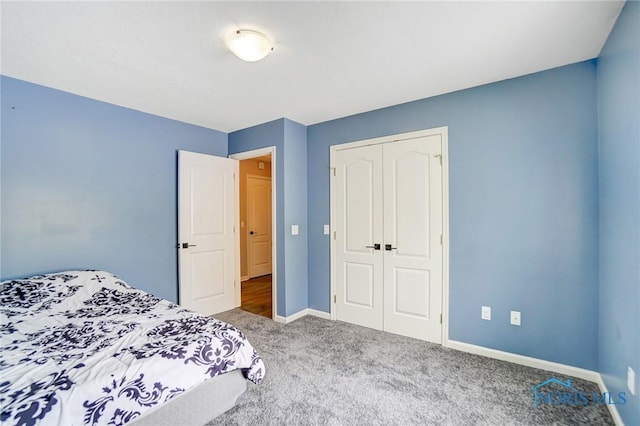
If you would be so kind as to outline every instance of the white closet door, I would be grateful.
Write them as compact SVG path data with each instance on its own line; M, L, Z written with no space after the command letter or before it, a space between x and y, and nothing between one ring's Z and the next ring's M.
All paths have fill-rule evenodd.
M441 241L443 226L441 146L441 135L435 135L397 142L383 144L384 203L384 330L441 344L442 282L442 270L443 248Z
M382 208L382 145L374 145L365 147L336 151L335 157L336 175L335 179L336 251L336 319L380 330L383 325L383 252L369 247L375 244L382 244L383 231Z
M344 149L335 151L336 174L334 183L335 247L336 319L441 344L442 337L443 247L442 243L443 225L442 134L427 136ZM380 251L373 248L376 243L381 245Z

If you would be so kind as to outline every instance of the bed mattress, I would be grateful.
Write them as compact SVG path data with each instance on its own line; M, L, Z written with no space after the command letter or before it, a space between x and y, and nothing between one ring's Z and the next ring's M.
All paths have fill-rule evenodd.
M0 366L2 378L0 385L1 422L8 425L87 425L126 424L145 416L206 381L238 369L246 379L258 384L262 381L265 371L263 362L241 331L229 324L194 313L170 302L133 288L110 273L103 271L69 271L2 282L0 293Z

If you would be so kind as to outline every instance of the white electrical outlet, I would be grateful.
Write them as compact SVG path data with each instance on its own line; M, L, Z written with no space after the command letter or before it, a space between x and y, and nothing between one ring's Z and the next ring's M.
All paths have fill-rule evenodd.
M491 320L491 307L483 306L481 308L481 319L484 320Z
M298 235L299 233L299 225L291 225L291 235Z
M521 313L518 311L511 311L510 314L510 323L513 325L520 326L521 324Z
M329 235L330 233L330 226L327 224L325 224L323 229L324 235Z
M628 367L627 374L627 385L629 390L632 395L635 395L635 374L634 370L630 367Z

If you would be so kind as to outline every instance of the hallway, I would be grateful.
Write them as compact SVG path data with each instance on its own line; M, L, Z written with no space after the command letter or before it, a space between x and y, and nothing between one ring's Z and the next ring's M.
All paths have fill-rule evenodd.
M272 318L272 275L270 274L251 279L241 283L241 309L256 314L270 318Z

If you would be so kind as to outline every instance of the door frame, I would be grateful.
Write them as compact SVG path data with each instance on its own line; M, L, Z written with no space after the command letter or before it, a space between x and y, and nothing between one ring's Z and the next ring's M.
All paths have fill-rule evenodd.
M271 178L272 200L272 270L272 319L277 318L277 231L276 227L277 223L277 217L276 190L277 186L276 163L276 146L267 147L228 155L231 158L240 161L259 157L270 154L271 156ZM241 277L240 264L240 232L236 232L237 260L236 265L237 271L237 276ZM239 224L240 212L239 176L236 180L237 189L236 194L236 209L237 215L236 220ZM236 296L237 306L241 305L241 284L237 287Z
M449 185L448 126L410 132L339 144L330 146L330 165L331 173L335 173L335 157L336 151L355 148L363 146L380 144L437 135L441 135L442 145L442 185L443 229L442 292L442 347L448 347L449 325ZM336 292L336 255L335 238L330 237L330 315L332 320L336 320L336 313L334 299ZM333 236L335 232L336 216L336 197L335 180L332 175L330 182L330 212L331 234Z
M245 184L248 189L248 184L250 179L268 180L270 185L273 192L273 186L271 177L264 176L252 174L246 174L246 180ZM249 248L250 244L247 240L247 277L251 278L251 274L249 272L249 260L253 255L253 250L250 251ZM246 195L245 206L248 206L249 192L247 191ZM273 235L271 235L272 247L273 249ZM273 272L273 257L271 261L272 270ZM247 221L247 228L248 226L248 219ZM273 217L272 220L273 223Z

